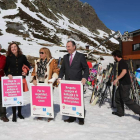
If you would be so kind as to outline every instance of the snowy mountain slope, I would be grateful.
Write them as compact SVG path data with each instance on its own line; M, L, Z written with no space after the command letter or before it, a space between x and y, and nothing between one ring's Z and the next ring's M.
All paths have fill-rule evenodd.
M100 46L100 48L96 48L100 43L103 40L107 37L109 37L109 34L99 29L96 31L99 33L92 32L87 28L83 26L80 26L76 24L61 13L59 13L55 14L52 10L48 8L48 10L58 19L56 20L47 17L40 12L36 11L37 9L38 11L38 6L34 4L34 0L29 0L33 7L34 6L36 10L30 10L31 8L30 7L26 7L22 0L18 0L16 4L16 8L14 9L9 9L7 10L1 9L0 20L0 27L2 35L0 35L0 39L2 45L6 50L9 42L16 41L21 43L21 47L23 51L24 54L38 56L38 50L43 46L41 45L46 46L50 48L53 52L54 57L56 57L54 52L61 49L61 50L65 50L65 48L59 46L65 46L67 41L68 40L72 39L73 40L77 43L77 46L84 49L86 44L89 44L91 49L95 47L99 52L110 53L114 48L115 50L118 46L118 41L115 39L111 39L108 43L103 46Z

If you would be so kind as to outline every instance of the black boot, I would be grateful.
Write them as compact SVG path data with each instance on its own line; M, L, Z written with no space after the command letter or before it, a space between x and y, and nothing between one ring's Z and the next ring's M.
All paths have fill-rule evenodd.
M124 114L120 114L117 112L112 112L112 114L120 117L124 116Z
M79 125L84 125L84 120L79 120Z
M21 108L23 107L19 106L18 107L18 116L20 119L24 119L24 118L21 113Z
M84 119L82 118L78 118L79 122L79 125L84 125Z
M64 120L64 122L68 122L71 123L75 121L77 119L74 117L69 117L69 119Z
M16 107L12 107L13 115L12 121L15 122L17 122L16 113Z

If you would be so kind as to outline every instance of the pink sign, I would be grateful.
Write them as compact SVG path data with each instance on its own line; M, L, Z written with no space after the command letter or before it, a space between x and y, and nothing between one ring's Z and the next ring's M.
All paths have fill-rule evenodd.
M33 105L37 106L50 107L51 107L51 90L49 86L32 86L32 99Z
M15 97L22 96L21 87L22 82L21 79L14 79L10 80L8 79L4 79L3 82L3 93L4 97Z
M79 84L70 84L62 83L61 86L61 91L62 103L68 105L81 106L81 85Z

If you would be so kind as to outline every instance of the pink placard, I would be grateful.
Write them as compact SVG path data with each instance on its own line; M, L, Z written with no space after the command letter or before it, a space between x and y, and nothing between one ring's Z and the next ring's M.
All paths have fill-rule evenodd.
M50 107L51 107L51 90L50 86L32 86L32 101L33 105L37 106Z
M79 84L70 84L62 83L61 86L61 95L62 103L67 105L80 106L81 106L81 85Z
M3 96L6 97L17 97L22 95L21 86L22 82L21 79L14 79L10 80L8 79L4 79L3 82Z

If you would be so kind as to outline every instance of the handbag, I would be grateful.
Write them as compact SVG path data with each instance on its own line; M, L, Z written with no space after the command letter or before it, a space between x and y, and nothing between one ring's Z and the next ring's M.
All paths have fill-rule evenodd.
M29 91L27 83L25 76L24 75L22 80L23 84L23 92L25 92ZM29 70L28 66L24 65L23 64L22 71L26 74L27 74Z

